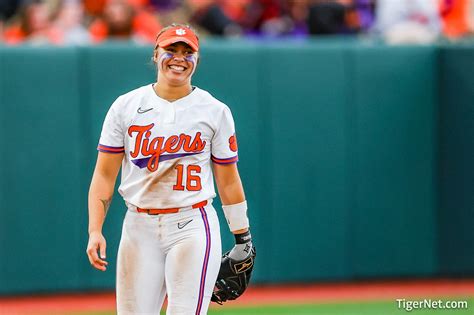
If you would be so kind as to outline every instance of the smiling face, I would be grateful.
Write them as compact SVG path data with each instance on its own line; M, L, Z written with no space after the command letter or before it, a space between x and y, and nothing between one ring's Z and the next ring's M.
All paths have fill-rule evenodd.
M196 68L198 57L198 53L194 51L190 46L182 42L178 42L163 48L159 47L155 52L154 61L156 62L158 70L158 83L164 83L173 86L191 85L191 78Z

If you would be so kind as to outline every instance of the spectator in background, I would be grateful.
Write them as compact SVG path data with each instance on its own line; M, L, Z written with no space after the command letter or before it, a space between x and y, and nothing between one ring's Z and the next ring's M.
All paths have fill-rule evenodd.
M84 9L86 16L93 18L96 18L101 16L102 15L107 2L107 0L82 0L83 2Z
M181 6L183 1L181 0L149 0L150 4L154 7L159 11L173 10L176 9Z
M307 16L307 9L309 0L258 0L250 1L240 0L241 3L246 3L243 6L245 14L238 20L240 25L244 28L247 35L255 35L275 37L276 36L303 35L307 35L307 26L306 22ZM231 0L226 1L231 2Z
M438 12L438 5L437 1L416 0L378 0L376 11L376 26L375 30L382 35L385 40L389 43L395 44L406 43L430 43L437 39L441 32L441 24Z
M172 21L191 22L206 33L219 36L265 36L345 34L350 34L374 30L390 43L430 43L442 34L453 39L474 34L474 0L42 0L0 0L0 40L8 44L17 44L24 41L36 44L57 44L72 45L90 43L99 43L105 40L130 40L140 43L154 43L155 37L161 28L161 22L167 23ZM374 6L377 12L376 22L374 27Z
M258 34L266 36L272 36L287 35L291 33L294 26L290 16L288 8L289 8L287 1L271 0L254 0L248 11L253 12L253 19L250 31L252 31Z
M308 12L309 0L287 0L288 11L293 23L293 27L292 34L297 35L304 35L308 34L308 22L307 24L308 16Z
M115 39L128 40L133 37L133 21L135 14L133 9L126 1L120 0L112 0L107 2L102 12L102 16L92 23L89 29L94 42L98 43L108 39Z
M305 25L307 0L188 0L188 4L191 9L194 22L208 32L215 35L234 36L238 35L263 36L275 36L306 33L306 23Z
M166 25L174 23L179 22L186 24L190 23L191 19L191 12L186 0L150 0L150 9L157 13L159 17L158 19L161 25Z
M19 8L21 3L21 0L0 0L0 22L2 21L6 21L12 17L13 17Z
M468 25L469 33L472 35L474 35L474 0L469 0L468 17Z
M225 13L221 6L214 0L188 0L187 4L192 13L191 18L192 21L207 32L213 35L234 36L239 36L242 32L241 27Z
M346 8L344 4L337 1L317 1L309 7L308 26L310 34L315 35L326 35L342 33L345 27L345 14Z
M20 7L19 14L19 18L18 22L6 28L4 35L4 42L11 45L19 44L26 41L33 44L60 44L62 37L61 33L51 25L51 13L47 4L40 1L32 1L24 4Z
M129 0L133 7L134 7L135 15L133 23L133 28L137 36L141 42L154 44L156 40L156 36L162 28L162 25L159 20L159 12L151 5L149 0Z
M365 32L370 30L373 25L375 18L374 14L375 8L375 0L354 0L353 7L357 15L359 31Z
M57 30L57 31L60 36L59 42L64 45L79 45L86 44L91 42L90 34L83 24L84 11L82 2L75 0L66 0L62 3L61 3L52 26Z
M233 1L229 0L220 0L219 3L222 8L223 12L235 23L241 28L241 33L243 34L247 30L251 29L254 25L255 16L259 14L254 9L253 0L237 0Z
M108 39L117 40L131 40L140 43L154 43L156 35L161 28L156 16L148 12L140 6L143 3L135 3L135 7L125 0L108 0L104 8L102 15L93 22L89 28L93 41L98 43Z
M305 11L307 10L308 2L307 0L260 0L260 5L263 7L261 19L259 21L259 27L261 34L273 36L284 35L305 34L307 33L307 29L305 25L306 17Z
M467 35L472 32L472 28L470 28L469 18L470 6L472 7L474 3L474 0L441 0L440 11L443 24L443 34L450 38L458 38Z
M371 23L371 20L367 21L370 10L369 1L357 0L313 0L311 5L309 7L308 22L309 34L316 35L348 34L357 32L367 25L361 23Z

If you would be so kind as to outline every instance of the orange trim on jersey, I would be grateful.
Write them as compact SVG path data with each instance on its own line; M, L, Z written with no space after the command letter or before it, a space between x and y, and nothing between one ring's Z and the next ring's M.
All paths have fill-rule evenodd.
M145 209L137 207L137 212L142 213L146 213L150 215L166 214L173 213L177 213L182 208L177 208L157 209ZM194 209L200 208L206 206L207 204L207 200L205 200L190 206Z
M107 146L99 144L97 148L98 151L108 153L121 153L125 152L124 147L115 147Z
M221 164L230 164L238 162L238 156L230 157L232 158L220 159L213 156L211 156L211 158L214 163Z

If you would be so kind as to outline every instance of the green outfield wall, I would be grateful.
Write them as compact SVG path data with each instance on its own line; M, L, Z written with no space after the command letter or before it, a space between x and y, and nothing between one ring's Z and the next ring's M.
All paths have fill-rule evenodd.
M472 73L474 66L474 47L447 47L441 50L440 58L439 89L440 96L439 123L439 140L438 157L439 177L438 236L438 259L440 267L439 272L444 275L456 275L461 276L467 273L474 274L474 77Z
M201 62L193 82L230 106L235 118L239 142L240 170L248 201L253 233L258 252L254 281L259 283L300 282L406 277L474 276L474 75L474 45L414 47L389 47L378 44L322 40L306 42L296 41L273 42L209 41L203 45ZM103 230L108 242L109 270L104 273L91 269L85 253L87 238L87 193L97 154L96 148L102 123L109 106L120 94L153 81L156 75L150 60L152 48L111 44L102 46L72 48L0 47L0 148L0 294L109 289L114 288L116 255L125 207L117 193ZM233 245L225 221L221 220L224 251Z

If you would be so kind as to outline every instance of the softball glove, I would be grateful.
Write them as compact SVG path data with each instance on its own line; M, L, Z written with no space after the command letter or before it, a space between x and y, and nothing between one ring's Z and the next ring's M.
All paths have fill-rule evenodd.
M253 245L250 255L242 261L237 261L229 257L229 252L223 255L220 269L215 286L211 301L215 302L222 305L225 302L229 300L234 300L241 296L248 286L253 268L256 255L255 247Z

